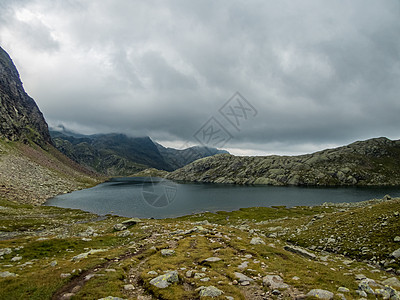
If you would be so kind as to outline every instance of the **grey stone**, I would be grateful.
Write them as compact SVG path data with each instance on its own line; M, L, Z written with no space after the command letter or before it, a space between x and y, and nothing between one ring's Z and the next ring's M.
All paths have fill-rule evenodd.
M74 296L76 295L73 293L65 293L65 295L64 293L60 299L61 300L66 300L70 299Z
M285 289L289 288L289 285L285 283L284 282L282 278L278 275L265 275L267 276L263 277L263 285L273 290L280 289Z
M146 274L153 275L158 275L158 273L156 271L152 270L150 271Z
M2 248L4 249L0 249L0 256L2 256L7 255L12 253L12 249L10 248Z
M400 242L400 236L397 236L394 238L394 242Z
M239 282L248 281L253 281L253 279L243 274L238 272L234 272L235 277L239 279L238 280Z
M381 284L397 288L400 288L400 282L396 277L392 277L387 279L381 282L383 283Z
M224 297L228 300L234 300L234 297L230 296L226 296Z
M3 271L5 272L0 272L0 277L14 277L18 276L17 274L9 272L10 271Z
M333 299L334 295L332 292L326 290L320 289L313 289L307 293L306 296L309 297L315 297L321 299Z
M248 262L246 261L242 262L238 267L240 269L246 269L248 266Z
M16 256L12 258L11 261L15 262L16 261L22 260L22 257L20 256Z
M397 259L398 258L400 257L400 248L391 253L391 256Z
M113 228L114 228L115 231L119 231L126 230L127 228L124 224L118 223L119 224L115 224Z
M264 244L265 246L265 242L259 237L253 237L250 242L250 244L255 245Z
M337 291L341 293L349 293L350 291L348 288L344 287L339 287Z
M71 276L71 274L69 273L61 273L60 276L62 278L66 278Z
M206 262L217 262L222 260L218 257L210 257L204 260Z
M205 277L207 275L204 273L195 273L194 276L195 279L197 279Z
M374 294L374 291L372 289L366 281L361 281L363 282L359 283L358 288L360 291L363 291L369 294Z
M356 289L356 293L361 297L367 297L368 296L366 292L365 291L357 290Z
M313 259L314 260L316 259L316 255L302 248L294 246L289 245L287 245L283 247L285 250L293 253L298 254L309 259Z
M138 218L133 218L126 220L120 223L126 226L131 226L141 222L142 221Z
M129 291L129 290L133 290L136 288L131 284L126 284L128 285L124 285L124 290Z
M209 281L211 279L208 277L203 277L205 278L201 278L200 281L205 282Z
M100 300L125 300L127 299L116 297L110 296L106 296L108 297L97 299Z
M175 254L175 251L171 249L162 249L161 251L161 255L164 256L171 256Z
M185 277L190 278L193 276L193 271L192 270L188 270L187 272L186 270Z
M59 263L55 260L51 262L50 265L52 267L54 267Z
M363 274L357 274L356 276L355 274L355 279L358 280L363 280L368 278Z
M240 285L245 286L250 285L250 282L246 280L247 281L242 281L240 284Z
M165 288L174 283L179 281L178 272L176 271L170 271L166 273L155 278L150 281L150 285L151 284L159 288Z
M200 294L199 292L200 297L217 297L222 295L223 293L223 291L222 291L217 288L213 286L203 287L203 286L199 288L200 292Z

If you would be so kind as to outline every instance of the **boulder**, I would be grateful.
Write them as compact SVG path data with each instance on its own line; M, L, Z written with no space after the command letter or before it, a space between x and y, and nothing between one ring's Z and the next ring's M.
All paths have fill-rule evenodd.
M391 256L397 259L398 258L400 257L400 248L391 253Z
M250 242L250 244L254 245L265 244L265 243L261 238L257 237L253 237Z
M396 288L400 288L400 282L396 277L393 277L389 278L383 281L382 284L386 286L390 286Z
M17 274L9 272L10 271L3 271L5 272L0 272L0 277L14 277L18 276Z
M290 287L288 284L284 283L283 279L278 275L268 275L264 277L263 278L263 285L271 289L271 290L282 289L286 289Z
M199 292L200 297L218 297L222 295L223 293L223 291L222 291L217 288L213 286L208 286L206 287L202 286L197 289L198 290L200 290L200 294Z
M118 223L119 224L115 224L113 228L114 228L115 231L119 231L126 230L127 228L124 224Z
M253 281L253 279L243 274L238 272L234 272L235 277L237 278L239 282L250 281L248 282Z
M175 254L175 251L171 249L162 249L161 251L161 255L164 256L171 256Z
M126 220L120 223L126 226L131 226L141 222L142 221L138 218L133 218Z
M151 282L149 283L158 288L165 288L171 285L171 284L179 281L178 272L176 271L170 271L166 273L155 278L150 281Z
M333 299L334 295L332 292L326 290L320 289L313 289L307 293L306 296L309 297L313 297L321 299Z
M210 257L206 259L205 258L204 262L216 262L221 261L221 258L217 257Z
M302 248L290 245L283 246L285 250L293 253L298 254L306 258L315 260L316 259L316 255Z

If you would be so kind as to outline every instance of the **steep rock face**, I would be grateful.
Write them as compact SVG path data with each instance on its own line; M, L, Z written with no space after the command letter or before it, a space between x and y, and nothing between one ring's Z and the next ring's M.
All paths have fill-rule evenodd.
M32 98L28 96L24 89L17 70L8 54L0 47L0 137L13 141L24 141L22 142L32 141L37 144L42 145L49 143L51 144L51 139L49 134L48 127L41 112Z
M221 183L248 184L289 185L318 185L325 186L348 185L400 185L400 141L392 141L386 138L377 138L364 141L356 142L347 146L325 150L311 154L296 156L236 157L232 155L224 154L198 160L168 175L168 179L187 181Z

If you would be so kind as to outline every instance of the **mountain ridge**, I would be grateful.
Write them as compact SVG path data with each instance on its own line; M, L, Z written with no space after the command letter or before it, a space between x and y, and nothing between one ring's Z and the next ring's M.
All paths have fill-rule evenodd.
M319 151L314 153L295 156L280 156L276 155L251 157L238 157L226 154L222 154L198 160L167 175L166 178L174 180L187 181L217 183L282 185L334 186L339 185L400 185L400 140L393 141L383 137L359 141L341 147Z
M144 170L150 168L167 171L172 171L200 158L213 155L220 153L227 153L227 151L213 148L196 146L180 150L171 148L167 148L158 143L153 141L150 137L130 137L124 134L118 133L87 135L72 133L66 130L61 131L51 130L50 133L57 149L75 161L94 171L110 176L128 176Z

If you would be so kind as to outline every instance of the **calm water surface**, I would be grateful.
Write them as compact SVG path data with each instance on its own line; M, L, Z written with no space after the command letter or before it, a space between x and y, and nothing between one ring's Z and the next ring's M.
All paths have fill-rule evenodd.
M325 202L355 202L367 200L374 198L381 198L388 193L393 197L400 196L400 187L339 187L329 188L305 187L245 186L218 184L182 184L160 179L135 177L137 178L116 178L91 188L58 196L47 201L46 205L80 209L101 215L112 214L129 217L150 218L163 218L180 216L207 211L230 211L248 207L267 207L277 205L284 205L289 207L302 205L309 206L319 205Z

